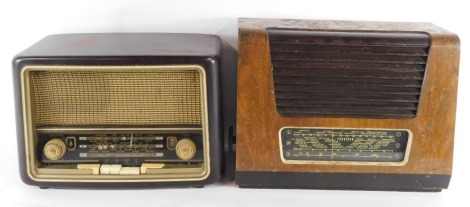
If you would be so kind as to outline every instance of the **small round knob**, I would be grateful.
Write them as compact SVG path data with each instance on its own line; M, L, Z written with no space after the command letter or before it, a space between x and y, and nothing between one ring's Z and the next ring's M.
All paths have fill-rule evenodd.
M57 160L61 158L62 158L66 151L66 146L64 142L62 140L58 139L52 139L45 144L44 149L44 154L48 159L53 160Z
M192 158L193 158L196 153L196 147L194 143L194 142L189 139L186 138L179 141L178 142L175 149L178 157L183 160L188 160Z

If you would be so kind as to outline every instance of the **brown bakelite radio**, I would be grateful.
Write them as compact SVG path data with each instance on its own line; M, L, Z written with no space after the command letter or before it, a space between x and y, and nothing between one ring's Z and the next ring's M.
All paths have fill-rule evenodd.
M240 19L239 24L239 47L237 123L236 182L242 187L394 190L415 191L439 191L447 187L451 178L459 59L459 40L456 35L429 23L404 23L251 19Z
M216 181L220 178L222 140L219 80L221 42L217 36L190 34L69 34L48 36L14 58L13 71L15 84L18 144L21 177L25 183L42 187L106 188L202 186Z

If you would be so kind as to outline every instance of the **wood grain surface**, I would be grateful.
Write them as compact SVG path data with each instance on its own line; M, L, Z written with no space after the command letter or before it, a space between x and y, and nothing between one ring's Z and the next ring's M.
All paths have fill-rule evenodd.
M459 40L456 35L429 23L356 22L342 21L277 20L263 19L239 19L239 55L237 117L237 137L236 170L248 172L321 172L366 173L414 174L445 174L450 175L452 171L452 164L459 58ZM266 32L266 28L300 29L325 31L374 31L397 32L421 32L429 34L431 38L431 43L425 77L423 85L419 109L415 118L407 119L342 118L302 117L284 117L277 114L269 45ZM283 164L280 155L278 132L284 126L309 127L379 128L396 129L410 129L414 134L408 163L403 166L371 166L349 165L315 164Z

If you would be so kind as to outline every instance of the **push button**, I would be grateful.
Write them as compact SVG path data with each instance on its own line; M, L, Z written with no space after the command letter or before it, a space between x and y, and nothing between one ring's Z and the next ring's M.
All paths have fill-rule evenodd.
M168 138L167 136L167 148L170 150L175 150L177 143L177 137L173 136L169 136Z
M66 137L65 142L68 150L72 151L76 149L76 138L74 137Z

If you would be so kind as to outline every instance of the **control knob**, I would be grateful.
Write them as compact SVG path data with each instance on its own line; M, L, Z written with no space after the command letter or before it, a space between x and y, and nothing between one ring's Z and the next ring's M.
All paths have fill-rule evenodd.
M58 139L52 139L45 144L44 149L44 155L50 160L57 160L61 158L62 158L66 151L66 146L64 142L62 140Z
M178 142L175 150L178 157L183 160L189 160L193 158L196 153L196 147L194 143L194 142L189 139L186 138L179 141Z

